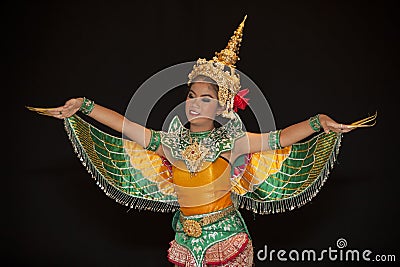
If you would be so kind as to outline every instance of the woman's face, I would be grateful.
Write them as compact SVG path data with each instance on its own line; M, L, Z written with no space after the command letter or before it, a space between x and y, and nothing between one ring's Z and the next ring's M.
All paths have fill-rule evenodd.
M214 88L212 84L205 82L196 82L191 85L186 101L185 109L187 118L191 124L199 125L213 121L217 113L219 113L223 108L219 105L217 92Z

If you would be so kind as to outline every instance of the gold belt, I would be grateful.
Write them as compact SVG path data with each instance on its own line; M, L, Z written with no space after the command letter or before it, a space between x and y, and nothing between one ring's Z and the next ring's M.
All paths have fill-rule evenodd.
M231 213L235 210L234 206L231 206L219 212L213 213L215 214L206 215L198 220L188 219L181 213L180 216L180 221L183 225L183 229L186 235L194 237L197 237L201 236L202 231L202 227L215 222L226 216Z

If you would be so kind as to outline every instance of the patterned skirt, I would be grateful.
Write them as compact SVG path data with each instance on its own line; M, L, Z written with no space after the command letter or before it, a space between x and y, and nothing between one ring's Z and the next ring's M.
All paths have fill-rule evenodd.
M172 263L178 266L193 267L218 266L235 266L248 267L253 266L253 246L245 224L239 212L236 209L235 211L212 223L202 226L201 235L195 237L185 233L182 221L178 219L182 217L179 211L175 214L173 222L173 227L176 233L174 240L170 242L170 247L168 250L168 260ZM203 217L209 214L204 215L184 216L188 219L198 221Z

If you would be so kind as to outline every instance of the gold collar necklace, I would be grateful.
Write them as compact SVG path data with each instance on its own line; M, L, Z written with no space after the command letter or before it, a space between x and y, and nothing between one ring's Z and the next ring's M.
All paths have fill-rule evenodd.
M182 158L183 158L188 169L191 174L194 174L198 172L202 166L205 158L209 152L210 149L204 144L204 140L208 139L210 135L214 132L215 128L209 131L191 133L189 130L189 143L186 147L181 153ZM196 136L193 138L192 135Z

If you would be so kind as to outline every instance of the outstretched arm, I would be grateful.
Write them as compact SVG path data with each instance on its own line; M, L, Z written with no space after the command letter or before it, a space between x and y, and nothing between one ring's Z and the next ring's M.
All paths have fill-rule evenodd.
M283 129L280 134L280 145L283 147L289 146L302 140L316 132L311 126L309 120L307 120L295 124ZM350 131L355 128L352 128L348 125L341 124L336 122L327 115L322 114L318 117L322 128L325 133L329 133L331 131L339 133L345 133Z
M270 145L274 143L274 141L269 140L273 138L272 133L252 133L248 132L245 137L237 140L236 145L236 151L235 151L238 155L248 153L253 153L268 150L275 149ZM274 137L278 139L277 141L281 147L286 147L298 142L306 138L315 133L315 130L311 127L310 120L306 120L287 127L281 130L279 134ZM341 124L336 122L327 115L321 114L319 118L320 127L322 128L324 132L329 133L329 131L340 133L345 133L350 131L354 128L349 125Z
M123 132L128 138L142 146L145 147L149 144L151 136L151 131L143 126L129 120L122 115L112 110L102 106L96 103L91 111L87 115L106 126L110 127L112 129L122 133ZM69 100L62 106L54 108L46 109L39 113L61 119L64 119L70 117L80 110L84 100L83 98L74 98ZM162 153L161 148L158 152Z

